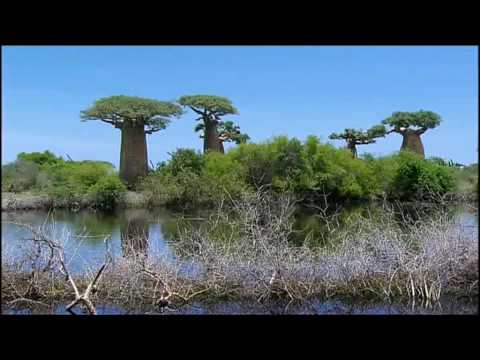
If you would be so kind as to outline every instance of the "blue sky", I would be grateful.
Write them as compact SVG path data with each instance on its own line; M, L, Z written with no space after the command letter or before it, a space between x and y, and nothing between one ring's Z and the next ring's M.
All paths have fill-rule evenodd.
M344 146L344 142L328 140L328 135L348 127L365 129L379 122L395 111L431 110L440 114L444 120L441 126L424 134L423 140L427 156L439 156L467 164L478 162L478 53L476 47L456 46L390 46L288 46L281 47L259 46L54 46L2 46L2 163L13 161L19 152L51 150L58 155L68 154L75 160L91 159L109 161L118 166L120 146L120 131L100 121L80 122L80 111L91 105L97 98L122 94L172 101L183 95L209 94L229 97L239 110L239 115L230 117L256 142L279 134L303 139L311 133L338 146ZM164 130L147 137L149 158L154 163L168 158L168 153L179 147L202 149L202 142L193 131L195 115L189 112ZM359 152L369 152L377 155L388 154L401 148L401 136L392 134L374 144L359 147Z

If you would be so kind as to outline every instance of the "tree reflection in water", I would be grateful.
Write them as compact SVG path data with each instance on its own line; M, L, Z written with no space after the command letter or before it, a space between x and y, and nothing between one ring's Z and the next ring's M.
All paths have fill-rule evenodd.
M121 236L121 243L122 253L124 257L136 257L141 256L145 258L147 257L149 241L149 227L147 210L143 209L128 209L123 212L120 226Z

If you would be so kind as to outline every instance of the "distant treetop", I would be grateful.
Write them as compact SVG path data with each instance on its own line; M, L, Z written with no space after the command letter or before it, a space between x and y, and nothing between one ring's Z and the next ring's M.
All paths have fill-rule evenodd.
M341 133L333 133L328 137L331 139L343 139L349 142L355 143L357 145L374 143L376 138L385 136L386 130L383 125L376 125L366 131L358 129L347 128Z
M238 114L238 110L236 109L228 98L224 97L209 95L193 95L189 96L183 96L179 99L179 103L190 108L197 113L201 115L212 115L216 118L227 114Z

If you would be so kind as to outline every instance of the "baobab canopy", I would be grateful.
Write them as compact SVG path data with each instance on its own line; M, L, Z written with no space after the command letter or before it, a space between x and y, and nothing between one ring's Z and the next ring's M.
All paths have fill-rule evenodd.
M110 124L120 129L126 122L130 126L145 126L145 132L149 134L164 129L170 121L170 116L178 116L182 114L182 109L178 105L168 102L138 97L133 97L120 95L103 98L96 101L93 106L81 112L81 117L83 121L90 120L100 120Z
M333 133L328 137L331 139L342 139L346 140L347 144L347 148L351 151L353 156L357 157L356 145L362 145L374 143L376 142L376 138L385 136L386 130L384 125L376 125L366 131L348 128L341 133Z
M179 103L184 106L187 106L198 113L210 114L218 116L222 116L228 114L238 114L238 110L234 107L229 99L224 97L209 95L194 95L192 96L183 96L179 99Z
M388 125L392 128L387 133L395 132L403 136L403 140L401 150L407 150L412 151L423 157L425 156L423 144L420 136L428 130L437 127L441 121L441 117L435 112L421 110L416 112L395 112L389 117L383 120L382 124Z
M383 124L391 126L393 128L388 132L395 132L402 133L407 130L411 130L416 131L420 134L424 133L426 130L435 128L439 125L441 121L441 117L437 114L433 112L421 110L416 112L395 112L389 117L382 121Z
M148 170L148 160L146 139L146 135L166 128L173 116L179 117L183 112L181 107L173 103L137 97L123 96L113 96L97 100L91 107L81 112L81 117L82 121L91 120L100 120L109 124L121 130L120 176L127 184L131 188L138 178L146 175Z
M229 114L238 114L238 110L233 105L230 100L224 97L209 95L194 95L190 96L183 96L179 99L179 103L184 106L189 108L197 114L200 115L196 120L203 120L204 142L204 152L212 151L219 152L223 152L223 145L221 139L219 138L218 127L221 122L221 116Z

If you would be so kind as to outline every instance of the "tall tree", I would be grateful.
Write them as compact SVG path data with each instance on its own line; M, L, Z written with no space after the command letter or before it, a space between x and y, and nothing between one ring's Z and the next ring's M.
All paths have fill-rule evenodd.
M128 187L131 188L140 176L146 176L148 169L148 162L146 138L146 134L151 134L160 130L165 129L170 122L172 117L179 117L182 113L181 107L173 103L137 97L123 96L112 96L97 100L91 107L81 112L81 117L82 121L91 120L100 120L113 126L121 131L120 171L120 177L126 182Z
M222 152L221 142L219 138L218 127L221 121L221 117L228 114L238 114L238 110L234 107L229 99L223 97L208 95L195 95L191 96L183 96L178 100L181 105L189 108L200 116L195 120L199 121L203 121L204 141L204 152L213 151Z
M383 137L385 136L386 132L385 126L381 125L376 125L366 131L347 128L341 133L333 133L328 137L331 139L341 139L346 140L347 144L347 148L351 151L354 158L358 157L357 156L357 150L356 146L359 145L371 144L376 142L376 138Z
M224 154L224 142L234 142L237 144L245 143L251 138L245 133L241 133L239 125L234 125L233 121L220 121L217 128L219 143L220 152ZM199 123L195 128L195 132L202 132L199 138L204 138L204 131L205 127L203 123Z
M438 126L441 122L441 117L435 112L421 110L416 112L395 112L389 117L382 121L383 124L390 126L390 129L387 133L395 132L403 136L403 140L401 150L409 150L418 154L424 158L425 156L424 147L420 136L429 129L432 129Z

